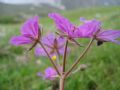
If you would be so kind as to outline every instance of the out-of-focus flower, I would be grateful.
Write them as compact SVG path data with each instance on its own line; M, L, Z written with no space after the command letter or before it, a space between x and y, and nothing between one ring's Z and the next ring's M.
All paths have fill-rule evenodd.
M57 13L50 13L48 16L52 19L53 19L55 23L57 28L60 32L61 33L57 33L61 35L60 36L66 37L71 41L77 45L79 46L83 46L82 45L78 43L75 39L75 38L79 38L78 31L79 30L78 27L71 23L68 19Z
M79 29L75 31L77 36L80 38L89 38L94 37L94 36L101 28L101 22L94 19L92 20L85 20L85 18L80 18L80 21L84 23L77 28Z
M52 19L53 19L57 27L57 28L63 35L64 36L71 38L76 38L76 34L73 32L76 30L76 26L69 21L68 19L57 13L50 13L48 16Z
M48 52L51 56L55 56L54 55L56 56L59 55L63 55L64 53L64 48L65 40L61 37L56 38L54 34L49 34L49 35L42 38L42 40L41 40ZM44 50L42 49L44 48L42 48L38 46L39 47L36 47L35 51L35 55L38 56L47 56Z
M105 31L101 31L96 35L95 39L96 38L97 41L98 39L98 44L102 43L101 44L104 42L111 42L115 43L120 44L120 41L116 39L119 38L120 38L120 30L103 30Z
M37 44L40 39L41 33L39 25L39 20L38 16L36 16L26 21L21 28L21 35L19 36L13 36L10 41L10 43L17 46L27 44L31 44L32 42L33 46L29 49L31 49Z
M37 75L45 79L52 80L53 80L58 76L57 73L54 68L50 67L49 67L43 72L45 73L38 72Z
M104 42L113 42L119 44L120 44L120 41L117 40L117 38L120 38L120 30L102 30L101 22L96 20L86 20L83 18L81 18L81 21L84 23L78 28L80 29L75 31L80 38L92 38L92 37L96 39L98 41L98 45L102 44Z
M56 77L57 73L54 68L50 67L46 69L45 72L45 78L52 80Z

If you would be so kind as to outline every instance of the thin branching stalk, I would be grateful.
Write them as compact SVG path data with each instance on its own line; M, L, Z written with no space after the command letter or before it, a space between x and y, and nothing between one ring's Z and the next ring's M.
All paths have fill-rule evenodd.
M60 63L59 59L60 61L60 57L58 55L58 58L56 60L56 64L60 72L60 67L61 67Z
M80 57L79 57L69 70L65 73L65 77L67 77L77 65L80 61L85 55L87 53L91 46L94 40L94 38L91 38L90 42L89 43L85 49L84 50Z
M57 65L58 65L58 69L61 67L60 62L60 54L58 50L55 51L57 51L57 55L58 57L56 61Z
M46 53L48 57L53 65L53 66L58 74L59 75L61 75L59 71L59 70L54 62L51 58L49 54L44 46L40 41L39 43Z
M64 51L63 62L63 74L65 72L66 60L67 52L68 40L67 38Z

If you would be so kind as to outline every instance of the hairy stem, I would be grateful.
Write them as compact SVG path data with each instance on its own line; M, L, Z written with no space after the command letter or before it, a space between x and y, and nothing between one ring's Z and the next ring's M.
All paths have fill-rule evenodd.
M65 77L67 77L72 71L80 61L85 55L88 51L90 48L90 47L92 44L94 40L94 38L92 38L87 46L84 50L80 57L79 57L69 70L65 73Z
M39 43L46 53L48 57L53 65L53 66L57 72L58 74L59 76L60 74L59 70L54 62L51 58L49 54L44 46L40 41Z

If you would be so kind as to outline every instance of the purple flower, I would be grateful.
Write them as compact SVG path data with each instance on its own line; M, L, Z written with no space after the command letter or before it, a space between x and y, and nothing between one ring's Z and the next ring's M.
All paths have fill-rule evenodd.
M48 16L52 19L53 19L56 25L58 30L65 36L72 38L76 38L76 34L73 32L76 30L76 26L69 21L68 19L57 13L50 13Z
M101 22L94 19L92 20L85 20L84 18L80 18L80 22L81 21L84 23L77 28L79 29L75 31L78 37L81 38L90 38L94 36L94 34L98 32L101 28Z
M104 30L104 32L101 28L101 22L96 20L86 20L82 18L81 20L83 23L81 26L80 25L78 30L76 30L77 35L81 38L90 38L94 37L98 42L98 45L103 43L104 42L113 42L119 44L120 44L120 42L116 39L120 37L120 31L118 30Z
M49 34L49 35L42 38L42 40L41 40L48 52L51 56L56 55L63 55L64 53L64 45L65 41L62 37L56 38L54 34ZM44 49L40 47L36 47L35 51L35 55L38 56L47 56L44 50L42 50Z
M71 41L77 45L79 46L83 46L82 45L78 43L75 39L75 38L79 38L78 32L76 31L78 31L78 27L77 27L68 20L68 19L57 13L50 13L48 16L52 19L53 19L57 27L57 28L60 32L60 34L58 33L60 36L66 37Z
M37 75L44 78L44 79L53 80L57 77L57 73L54 68L50 67L49 67L43 72L45 73L38 72Z
M98 39L98 43L107 42L111 42L115 43L120 44L120 41L117 40L117 38L120 38L120 30L103 30L105 31L101 31L96 35L95 39L96 38L97 41Z
M40 38L41 34L40 28L39 25L39 21L38 16L36 16L26 21L21 28L21 35L19 36L13 36L10 41L10 43L17 46L27 44L31 44L32 43L34 47L36 45Z
M50 67L46 69L45 72L45 78L48 79L52 80L56 78L54 77L58 74L57 73L54 68Z

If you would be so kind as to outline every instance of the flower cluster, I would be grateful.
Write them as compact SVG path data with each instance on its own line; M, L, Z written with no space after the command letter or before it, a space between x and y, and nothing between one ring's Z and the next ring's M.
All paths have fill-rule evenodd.
M119 44L120 44L120 42L117 40L116 39L120 37L120 31L118 30L103 30L101 24L102 23L96 20L82 20L83 24L84 25L79 26L78 35L79 37L84 38L92 38L92 37L96 39L97 41L104 42L113 42Z
M80 18L80 20L83 24L79 26L77 26L73 24L67 19L57 13L51 13L50 12L49 17L53 19L55 23L57 28L63 36L66 36L72 38L72 39L77 38L92 38L92 37L96 39L97 41L104 42L113 42L119 44L120 44L120 42L117 40L116 39L120 37L120 31L118 30L103 30L102 27L101 22L94 19L92 20L85 20L84 18Z
M58 37L56 38L54 34L50 34L42 38L42 40L41 40L48 52L51 56L57 55L55 56L62 55L64 54L63 50L64 52L64 45L65 41L64 38L60 37ZM35 50L35 52L36 56L47 56L45 52L42 47L37 46Z
M79 18L82 23L81 25L77 26L69 21L68 19L57 13L51 13L47 16L53 20L58 30L58 32L57 32L59 36L55 36L53 33L42 37L41 32L41 26L39 26L39 21L38 16L36 16L26 21L23 25L20 31L21 33L21 35L19 36L15 36L11 38L10 43L16 46L27 44L32 44L32 46L28 49L30 50L35 47L35 55L38 56L47 56L50 60L54 67L49 67L42 73L39 72L38 75L46 79L53 80L58 76L59 76L63 78L64 75L64 78L70 75L70 73L79 62L80 60L85 54L88 50L94 40L96 40L98 45L100 45L104 42L112 42L118 44L120 44L120 41L116 39L120 38L120 30L104 30L102 27L102 26L101 22L95 19L91 20L87 20L83 18ZM66 54L68 50L67 48L66 48L68 44L65 43L69 40L70 40L76 43L79 43L74 39L81 39L84 38L88 38L93 40L88 44L88 45L84 52L82 54L71 67L67 72L62 71L61 68L65 68L66 62L65 63L66 58ZM62 60L60 61L58 57L61 57L59 56L63 56L63 62Z

